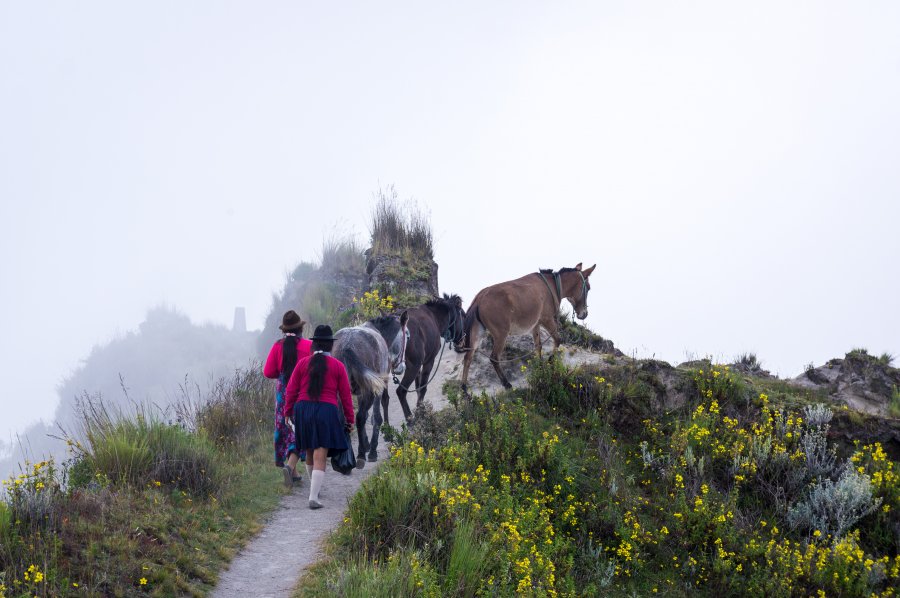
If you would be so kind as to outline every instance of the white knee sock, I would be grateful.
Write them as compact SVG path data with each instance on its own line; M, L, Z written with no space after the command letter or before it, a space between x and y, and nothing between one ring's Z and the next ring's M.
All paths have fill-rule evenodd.
M318 502L319 498L319 493L324 483L325 471L313 470L310 476L310 489L309 500Z
M308 475L308 479L311 479L313 468L312 464L308 463L306 463L306 470Z

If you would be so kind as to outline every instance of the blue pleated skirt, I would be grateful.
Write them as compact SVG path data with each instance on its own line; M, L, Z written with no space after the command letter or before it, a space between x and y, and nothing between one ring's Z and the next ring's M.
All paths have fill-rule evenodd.
M296 435L296 448L305 449L326 448L344 450L349 448L346 435L342 421L343 419L336 405L326 402L304 400L296 403L294 407L294 420Z

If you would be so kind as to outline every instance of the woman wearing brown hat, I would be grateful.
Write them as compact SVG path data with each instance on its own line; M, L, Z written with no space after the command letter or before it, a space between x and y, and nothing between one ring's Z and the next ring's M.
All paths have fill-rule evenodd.
M295 440L295 432L289 425L283 414L284 392L288 381L299 360L310 355L312 344L310 340L301 338L305 323L294 310L290 310L284 314L282 323L279 327L284 334L283 338L275 342L269 354L264 367L264 375L268 378L277 379L276 389L274 446L276 466L283 469L285 486L290 488L294 481L299 481L302 477L297 474L296 466L300 456Z
M344 364L329 355L334 341L331 327L321 324L316 329L312 339L313 355L299 361L288 382L285 394L284 417L293 416L299 445L307 451L307 468L309 472L311 460L309 506L312 510L320 508L319 496L324 480L326 462L330 449L345 450L349 448L347 433L355 420L349 379ZM343 422L339 408L343 410Z

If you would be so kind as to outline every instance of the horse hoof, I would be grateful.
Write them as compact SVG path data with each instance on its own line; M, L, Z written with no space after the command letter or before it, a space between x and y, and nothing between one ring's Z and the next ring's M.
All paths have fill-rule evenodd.
M371 462L375 462L378 460L377 453L373 453L368 456L368 461Z
M357 458L356 464L356 468L359 469L363 469L365 466L365 459L361 456Z
M511 389L512 388L512 384L508 382L504 382L506 383L503 383L503 387L507 390Z

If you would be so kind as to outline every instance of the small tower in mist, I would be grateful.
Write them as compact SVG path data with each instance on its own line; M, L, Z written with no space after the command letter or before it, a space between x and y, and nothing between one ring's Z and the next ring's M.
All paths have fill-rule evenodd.
M234 315L232 331L238 333L247 333L246 320L246 315L244 307L236 307L234 311Z

